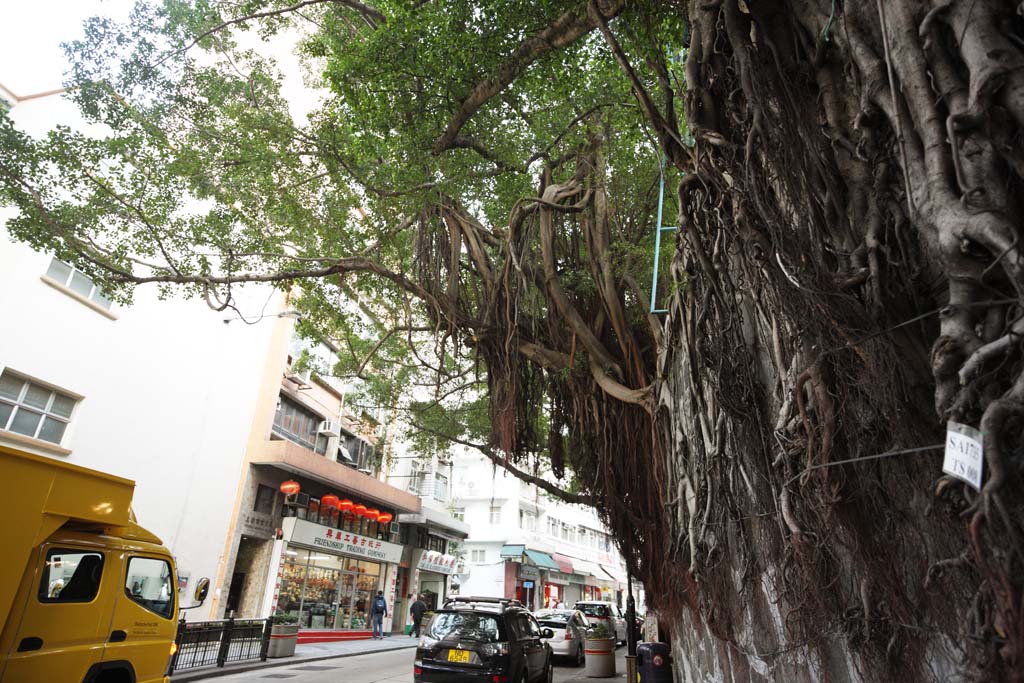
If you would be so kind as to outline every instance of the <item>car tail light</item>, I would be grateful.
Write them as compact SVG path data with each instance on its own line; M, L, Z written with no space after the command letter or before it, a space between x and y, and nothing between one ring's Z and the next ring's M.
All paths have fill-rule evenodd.
M508 683L509 679L508 675L493 675L491 679L492 683Z
M573 637L571 629L568 626L565 631L564 638L564 640L572 640Z
M414 675L418 675L416 676L422 675L422 668L418 666L414 666Z

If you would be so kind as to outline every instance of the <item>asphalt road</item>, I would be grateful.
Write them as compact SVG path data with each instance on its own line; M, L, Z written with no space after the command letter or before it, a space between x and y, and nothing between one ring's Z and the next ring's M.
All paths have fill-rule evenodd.
M270 668L209 679L213 683L270 683L274 681L291 681L295 683L413 683L412 669L415 649L406 649L393 652L384 652ZM619 683L625 679L625 647L620 647L616 653L616 678L591 679L584 676L584 670L556 660L554 679L555 683L599 683L603 681Z

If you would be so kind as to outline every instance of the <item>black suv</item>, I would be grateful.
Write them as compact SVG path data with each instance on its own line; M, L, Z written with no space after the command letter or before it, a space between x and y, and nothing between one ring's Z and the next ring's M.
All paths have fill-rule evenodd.
M551 647L541 639L554 637L551 629L542 629L531 613L517 600L477 597L457 597L446 602L443 608L437 610L422 631L415 659L414 676L415 683L461 683L472 681L483 683L551 683L553 674Z

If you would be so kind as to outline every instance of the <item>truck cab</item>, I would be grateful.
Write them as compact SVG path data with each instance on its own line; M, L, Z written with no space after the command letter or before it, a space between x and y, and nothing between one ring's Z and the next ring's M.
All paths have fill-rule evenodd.
M166 682L169 659L173 654L178 611L177 584L173 558L160 539L137 524L129 508L135 483L118 477L0 446L0 479L9 485L7 512L15 517L0 541L0 614L6 614L0 635L0 683L35 683L46 681L97 683L137 683Z

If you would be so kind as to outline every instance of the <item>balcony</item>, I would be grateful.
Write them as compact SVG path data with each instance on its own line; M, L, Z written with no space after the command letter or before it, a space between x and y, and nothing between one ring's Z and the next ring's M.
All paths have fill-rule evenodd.
M418 513L422 506L419 498L345 465L328 459L312 450L287 440L264 441L250 459L252 465L274 467L292 474L315 480L340 492L349 491L363 498L399 512Z

